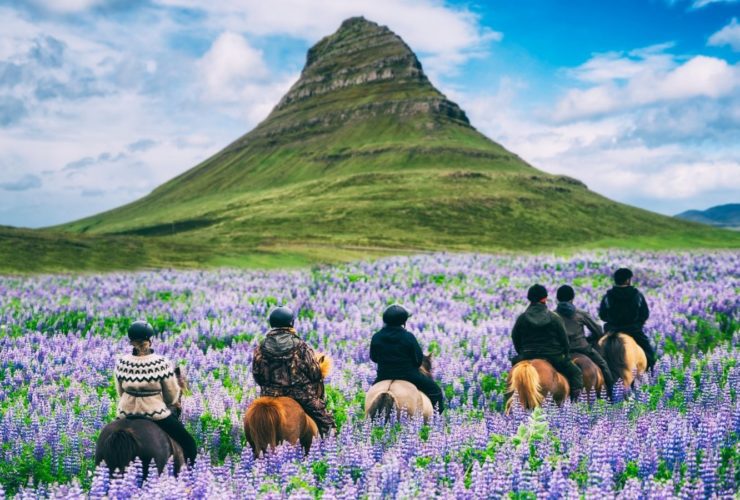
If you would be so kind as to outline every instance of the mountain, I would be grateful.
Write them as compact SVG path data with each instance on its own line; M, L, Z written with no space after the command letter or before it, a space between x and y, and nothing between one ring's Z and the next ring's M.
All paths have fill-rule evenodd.
M431 84L414 52L391 30L360 17L345 20L337 31L310 48L302 75L262 123L210 158L133 203L52 229L112 248L109 238L129 238L148 250L138 265L235 265L329 262L369 256L433 250L473 251L542 250L616 246L649 247L740 246L738 235L674 219L614 202L591 191L577 179L542 173L473 128L464 111Z
M740 230L740 204L726 204L712 207L703 211L697 210L689 210L676 215L675 217L686 220L714 226Z

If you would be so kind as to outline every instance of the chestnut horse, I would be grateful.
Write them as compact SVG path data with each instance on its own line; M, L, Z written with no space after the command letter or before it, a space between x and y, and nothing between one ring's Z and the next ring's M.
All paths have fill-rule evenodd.
M96 466L104 460L111 474L117 469L122 472L137 457L141 458L144 480L148 475L150 463L153 459L160 474L171 456L173 459L176 475L186 461L181 446L154 422L148 418L130 417L115 420L103 428L96 442L95 461ZM187 390L187 383L183 372L180 367L175 367L175 373L182 392ZM179 415L180 407L179 400L170 410Z
M635 380L635 376L644 373L647 369L647 359L643 350L635 341L631 336L621 333L611 333L601 338L598 343L611 372L614 376L622 379L625 389L629 390L632 386Z
M521 405L528 410L541 405L548 393L552 395L555 402L560 405L570 394L570 386L565 376L560 373L547 361L543 359L533 359L518 362L511 370L508 377L507 392L505 396L505 412L509 414L513 401L512 397L514 392L518 393ZM584 389L589 391L593 389L598 395L604 385L603 375L596 364L587 356L580 354L574 354L571 359L581 369L583 376Z
M275 448L282 442L287 441L292 444L300 443L307 454L314 438L318 433L318 427L312 418L307 415L299 403L289 397L259 397L249 406L243 419L244 430L247 440L252 448L255 458L270 448ZM318 359L322 375L325 379L331 371L331 359L326 355L320 354Z
M375 383L368 391L365 400L365 417L374 418L382 414L387 421L394 409L399 419L403 410L410 415L421 414L425 422L429 421L434 413L434 409L429 398L412 383L404 380L386 380ZM424 356L420 370L422 374L428 377L432 376L431 354Z

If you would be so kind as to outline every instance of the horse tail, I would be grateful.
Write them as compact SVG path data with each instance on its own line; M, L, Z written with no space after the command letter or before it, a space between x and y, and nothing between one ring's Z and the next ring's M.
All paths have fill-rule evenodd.
M517 392L521 403L524 408L532 409L540 405L545 398L541 392L541 386L538 373L535 367L528 361L523 361L516 364L511 371L509 378L509 393ZM513 399L509 398L506 403L505 412L509 412L513 403Z
M278 431L280 424L281 417L277 403L271 399L267 398L259 398L250 406L245 418L245 429L248 440L252 446L256 456L261 452L265 452L270 447L275 448L278 443Z
M123 472L128 465L139 453L139 443L133 433L128 429L121 429L111 433L102 444L100 457L106 464L111 472L117 469Z
M625 346L619 334L610 334L604 339L603 346L604 357L611 373L623 379L623 382L628 382L626 379L629 373L627 355Z
M395 399L390 392L386 391L378 395L373 401L367 411L367 415L372 419L376 418L377 415L382 414L387 421L396 403Z

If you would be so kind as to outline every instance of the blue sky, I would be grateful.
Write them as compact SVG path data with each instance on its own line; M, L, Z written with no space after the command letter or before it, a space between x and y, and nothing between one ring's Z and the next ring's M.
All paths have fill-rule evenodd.
M576 177L610 198L667 214L740 200L740 2L721 0L520 1L444 2L433 0L99 0L0 0L0 206L0 224L35 227L60 223L112 208L147 194L158 185L203 160L256 125L297 78L309 46L335 30L344 18L358 14L391 27L416 51L434 84L466 110L474 126L542 170Z

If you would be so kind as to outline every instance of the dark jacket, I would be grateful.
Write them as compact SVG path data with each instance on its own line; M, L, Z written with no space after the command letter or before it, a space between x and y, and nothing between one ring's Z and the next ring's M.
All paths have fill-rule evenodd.
M631 330L641 331L644 324L649 317L649 309L646 301L643 295L635 288L631 286L615 286L608 291L601 302L599 310L599 317L606 323L605 330L610 331L633 331Z
M313 393L323 395L323 379L319 364L312 350L305 341L299 338L292 328L278 328L270 331L263 342L255 349L252 370L255 380L263 389L294 388L304 388Z
M423 352L415 336L401 326L385 326L372 336L370 350L370 357L378 366L378 379L401 378L418 372L423 360Z
M603 336L603 330L589 314L584 311L578 309L570 302L559 302L556 308L556 313L561 317L568 337L570 350L590 350L593 343L597 342L599 338ZM591 336L587 340L584 334L584 326L591 332Z
M512 331L512 339L517 353L524 356L537 356L554 357L564 355L569 356L569 347L567 335L561 318L553 312L549 311L546 305L541 303L536 303L529 306L525 312L518 317Z

